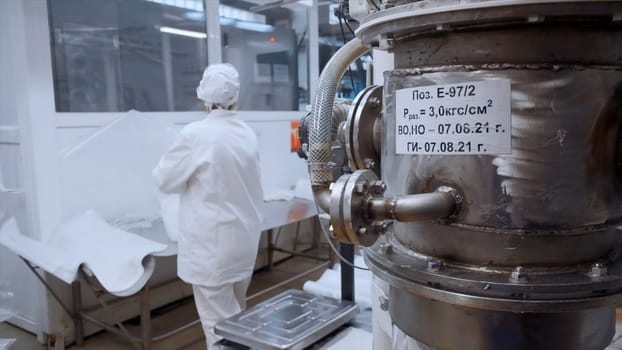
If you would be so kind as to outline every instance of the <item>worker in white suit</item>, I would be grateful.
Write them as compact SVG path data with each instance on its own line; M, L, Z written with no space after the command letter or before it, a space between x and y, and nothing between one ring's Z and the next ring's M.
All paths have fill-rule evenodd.
M206 103L207 113L205 118L184 127L179 138L163 156L153 173L160 190L166 193L177 193L181 194L179 220L178 259L178 275L184 281L192 285L196 305L207 341L208 347L221 339L213 333L215 323L238 313L245 308L245 298L257 254L262 216L263 191L261 187L257 137L247 124L237 118L235 112L239 90L239 76L234 67L228 64L215 64L206 68L197 90L197 97Z

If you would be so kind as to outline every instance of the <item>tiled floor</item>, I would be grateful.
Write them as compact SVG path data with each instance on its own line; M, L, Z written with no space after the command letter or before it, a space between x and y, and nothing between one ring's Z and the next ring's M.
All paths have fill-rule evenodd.
M271 269L258 272L254 275L247 294L250 296L258 292L290 278L317 265L317 260L301 257L295 257L277 264ZM198 324L179 334L155 344L152 348L156 350L169 350L173 349L194 350L202 350L206 348L202 330ZM188 299L181 302L171 311L162 316L153 317L153 334L160 334L168 324L184 324L198 318L192 299ZM102 332L86 339L84 346L80 348L74 346L70 349L95 350L136 350L122 338L107 332ZM5 323L0 323L0 339L8 338L17 340L9 349L14 350L41 350L46 348L37 342L35 336L22 330ZM318 279L325 269L321 269L294 281L247 301L249 307L280 293L288 289L301 289L305 281ZM138 327L130 324L127 328L131 331L137 331ZM322 256L326 256L327 252L322 252Z

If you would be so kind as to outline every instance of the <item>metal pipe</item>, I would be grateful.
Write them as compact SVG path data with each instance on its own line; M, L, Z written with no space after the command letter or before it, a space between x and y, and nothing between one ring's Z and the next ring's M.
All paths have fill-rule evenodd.
M371 214L374 219L391 219L403 222L409 222L438 219L447 217L453 214L456 208L456 200L453 195L447 192L435 192L429 193L399 196L392 198L373 198L369 200L369 207Z
M331 192L327 186L313 186L312 188L314 195L316 201L318 205L324 212L329 213L330 211Z
M312 184L328 186L332 179L332 169L327 166L331 158L331 130L334 100L337 87L340 80L345 71L352 62L360 56L368 51L368 48L364 47L358 38L354 38L337 51L331 58L325 67L321 74L317 93L312 108L312 115L310 123L309 166L310 175Z

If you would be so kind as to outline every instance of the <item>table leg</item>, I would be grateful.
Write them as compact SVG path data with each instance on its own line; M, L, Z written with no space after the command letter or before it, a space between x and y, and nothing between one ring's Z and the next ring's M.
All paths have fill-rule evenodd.
M144 350L151 350L151 339L152 341L150 306L149 287L146 283L140 294L141 312L141 327L143 347Z
M299 239L300 228L301 222L299 221L296 222L295 236L293 244L293 251L296 252L297 252L298 243Z
M320 244L319 245L320 239L320 231L318 231L318 226L319 228L318 222L319 218L315 218L310 220L312 227L311 225L312 235L312 248L316 250L316 257L317 257L316 261L320 261L320 248L319 250Z
M84 334L83 321L81 315L82 308L81 291L81 286L79 281L74 281L72 284L73 311L72 316L74 324L75 340L78 346L82 347L84 342Z
M273 266L273 255L274 251L273 238L273 229L269 229L267 232L267 254L268 252L267 261L267 269L270 270Z

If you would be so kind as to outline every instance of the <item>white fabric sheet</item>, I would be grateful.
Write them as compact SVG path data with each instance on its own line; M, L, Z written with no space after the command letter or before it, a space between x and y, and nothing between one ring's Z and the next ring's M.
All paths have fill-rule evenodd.
M88 211L61 225L46 241L38 241L21 234L14 219L8 220L0 230L0 243L20 256L65 282L70 283L77 279L78 270L83 264L91 270L100 283L109 293L119 296L126 296L134 294L142 288L153 272L155 261L152 254L166 250L167 245L155 242L111 226L94 211Z

